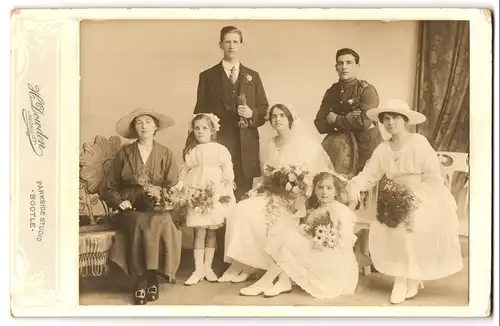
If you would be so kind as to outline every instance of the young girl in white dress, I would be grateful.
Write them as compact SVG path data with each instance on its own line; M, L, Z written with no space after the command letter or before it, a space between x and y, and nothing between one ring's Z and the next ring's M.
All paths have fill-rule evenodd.
M335 199L347 182L328 172L321 172L314 177L313 184L313 193L307 202L309 212L304 223L297 228L286 224L282 224L283 230L274 233L274 237L269 240L266 250L276 263L272 269L276 275L283 273L289 277L280 277L277 283L271 288L263 293L264 296L273 296L290 291L292 287L290 279L312 296L319 299L331 299L344 295L350 295L354 293L358 284L359 269L353 248L356 241L354 230L356 216L353 211ZM335 237L327 236L328 231L326 227L317 226L330 224L335 233Z
M184 285L192 285L206 279L211 282L217 281L218 277L214 272L212 268L216 242L216 230L224 225L227 210L235 202L234 193L234 175L231 156L227 148L216 141L216 133L219 129L219 119L213 114L200 113L194 116L190 123L190 130L183 153L184 157L184 163L181 167L178 187L184 187L205 188L208 184L212 184L218 196L228 199L223 203L219 203L207 213L201 213L189 208L186 218L186 226L194 228L194 255L195 269Z
M367 115L370 119L381 122L391 137L377 147L362 171L350 181L348 186L349 200L358 201L360 192L371 188L384 177L411 190L417 200L411 215L411 222L394 224L383 219L374 221L371 225L369 235L369 250L375 268L380 272L394 277L394 284L390 298L391 303L396 304L416 296L423 285L422 281L440 279L458 272L463 268L461 249L458 231L459 225L456 203L442 176L441 167L437 154L424 135L409 132L406 126L425 122L425 116L411 109L403 100L390 100L384 106L367 111ZM393 203L385 213L390 214ZM382 187L379 191L379 198L381 194Z

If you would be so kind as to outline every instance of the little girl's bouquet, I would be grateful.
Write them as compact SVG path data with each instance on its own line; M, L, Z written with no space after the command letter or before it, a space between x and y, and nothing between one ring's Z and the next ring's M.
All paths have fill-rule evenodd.
M168 210L180 211L181 212L187 208L189 201L188 187L178 186L178 185L171 188L166 192L164 192L163 197L165 208Z
M211 212L216 206L220 205L220 197L213 183L209 182L203 187L196 187L190 186L188 191L190 195L188 203L188 207L194 211L199 214L207 214Z
M342 223L340 219L336 218L332 218L330 211L327 209L318 209L313 211L308 218L306 223L301 225L303 234L311 238L313 243L313 247L318 249L327 248L335 249L342 248Z
M198 214L204 215L208 214L221 205L228 204L232 199L228 196L220 196L218 189L213 182L209 182L202 186L182 185L171 188L164 196L166 208L176 211L183 216L187 215L190 210Z
M414 193L406 186L384 177L382 181L383 181L384 186L379 190L377 204L377 213L376 217L379 222L390 228L396 228L402 223L408 232L413 232L412 214L414 210L418 208L419 202Z

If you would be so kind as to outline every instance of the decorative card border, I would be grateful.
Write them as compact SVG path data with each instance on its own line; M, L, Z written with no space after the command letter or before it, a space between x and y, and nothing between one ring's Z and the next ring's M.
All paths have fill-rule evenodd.
M490 11L478 9L407 9L15 9L11 16L12 35L11 52L12 63L11 78L11 123L12 127L11 150L11 307L14 316L289 316L486 316L490 310L491 280L491 225L491 152L481 151L491 145L492 90L483 86L492 74L492 24ZM230 20L234 19L373 20L469 20L471 40L470 53L470 99L471 103L470 128L471 132L470 167L470 298L468 307L270 307L240 306L234 307L212 306L79 306L78 251L78 206L79 116L79 22L86 19L100 20L113 19L210 19Z

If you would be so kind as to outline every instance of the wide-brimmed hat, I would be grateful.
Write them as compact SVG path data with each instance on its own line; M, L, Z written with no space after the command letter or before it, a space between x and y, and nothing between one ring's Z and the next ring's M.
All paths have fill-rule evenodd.
M379 121L379 115L382 113L395 113L400 114L408 118L408 124L413 125L422 123L426 120L426 116L414 110L411 110L409 106L405 101L398 99L390 99L382 105L374 109L369 109L366 113L369 118L374 121Z
M150 110L139 108L133 111L120 119L116 126L116 132L125 138L132 139L139 138L134 127L132 123L136 117L143 115L147 115L151 116L157 120L158 126L157 131L167 128L175 124L174 120L170 117L160 113Z

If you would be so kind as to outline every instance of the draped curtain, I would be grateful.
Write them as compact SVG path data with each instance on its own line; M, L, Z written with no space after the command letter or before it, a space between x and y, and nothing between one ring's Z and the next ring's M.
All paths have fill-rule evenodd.
M414 107L428 118L424 124L417 125L415 131L426 136L436 151L469 152L469 21L420 21L419 26L417 64L416 90ZM467 178L465 174L457 174L452 186L452 191L455 197L462 197Z

